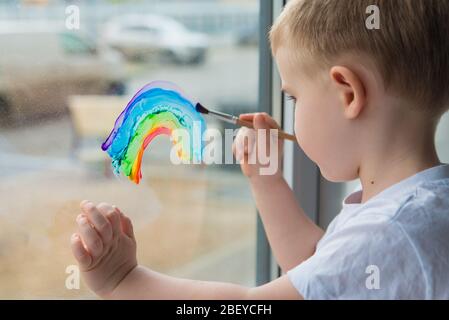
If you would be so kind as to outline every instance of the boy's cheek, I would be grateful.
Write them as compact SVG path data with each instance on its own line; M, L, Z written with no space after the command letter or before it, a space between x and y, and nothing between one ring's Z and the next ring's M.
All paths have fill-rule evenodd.
M331 130L332 126L329 122L329 114L318 105L312 103L308 105L305 100L301 105L297 105L295 112L295 133L298 143L302 149L310 159L319 165L321 162L323 157L326 157L326 151L330 148L329 143L331 142L329 138L332 134Z
M315 116L317 116L313 114L313 107L309 108L304 105L297 105L295 111L295 135L297 139L298 143L303 151L307 154L307 156L313 160L313 156L316 154L317 148L316 141L314 141L317 136L316 130L319 130Z

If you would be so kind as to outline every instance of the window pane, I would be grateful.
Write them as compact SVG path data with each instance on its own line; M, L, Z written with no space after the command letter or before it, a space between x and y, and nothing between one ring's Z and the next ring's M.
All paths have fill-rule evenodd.
M93 53L93 46L89 45L90 44L86 41L88 40L83 39L76 35L70 34L72 33L63 32L65 33L61 33L60 37L61 45L65 53L70 54L84 54Z
M137 239L139 263L158 271L181 277L232 282L253 286L255 279L255 251L256 213L247 182L236 164L196 165L175 165L170 160L171 143L168 136L158 136L147 149L142 164L143 181L137 186L123 177L112 175L110 159L99 147L113 127L115 119L136 91L152 80L168 80L174 82L207 107L234 114L257 111L258 51L258 1L76 1L81 19L77 30L76 11L66 9L66 1L13 1L0 4L0 177L0 298L88 298L94 295L82 284L78 290L66 281L72 273L70 266L76 264L70 250L69 237L76 229L75 218L79 213L79 202L84 199L115 204L132 218ZM206 117L209 128L217 128L222 132L230 126ZM231 140L223 147L223 152L231 152ZM131 19L134 29L125 28ZM142 29L152 30L142 36ZM93 38L93 45L83 40Z

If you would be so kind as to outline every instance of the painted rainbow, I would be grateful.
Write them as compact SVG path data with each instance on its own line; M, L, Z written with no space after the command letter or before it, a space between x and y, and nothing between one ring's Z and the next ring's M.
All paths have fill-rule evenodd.
M159 135L169 135L174 144L178 146L177 155L183 160L192 161L199 164L202 159L203 142L202 137L206 127L204 119L201 114L196 111L195 107L196 103L187 97L178 86L170 82L164 81L155 81L146 85L136 93L116 120L114 127L106 140L102 145L102 150L107 152L111 158L115 174L123 174L138 185L142 177L141 168L142 158L145 150L152 140ZM178 129L185 130L189 139L182 139L187 135L176 134Z

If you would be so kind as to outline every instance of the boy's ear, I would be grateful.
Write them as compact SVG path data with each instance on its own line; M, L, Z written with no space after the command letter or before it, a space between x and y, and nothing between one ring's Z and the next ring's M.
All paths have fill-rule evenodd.
M359 116L365 106L366 102L366 95L365 86L361 78L355 73L347 67L339 66L333 66L330 71L330 76L333 83L338 91L344 107L344 112L345 116L349 119L354 119Z

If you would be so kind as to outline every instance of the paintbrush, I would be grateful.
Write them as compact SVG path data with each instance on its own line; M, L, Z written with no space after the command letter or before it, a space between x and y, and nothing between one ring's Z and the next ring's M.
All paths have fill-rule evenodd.
M239 126L244 126L250 128L254 128L252 122L239 119L239 117L221 112L208 109L199 103L197 103L195 107L197 111L203 114L211 115L216 118L223 121ZM296 142L297 141L295 136L287 133L279 129L278 136L283 139L292 141Z

